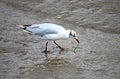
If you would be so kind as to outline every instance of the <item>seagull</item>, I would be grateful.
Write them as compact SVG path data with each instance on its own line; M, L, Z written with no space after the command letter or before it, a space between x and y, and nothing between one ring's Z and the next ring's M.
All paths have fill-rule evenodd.
M43 39L47 40L45 45L45 49L44 52L47 53L48 45L48 40L54 41L52 42L57 45L58 48L62 51L65 49L59 45L56 41L57 40L61 39L74 38L78 43L79 45L79 40L78 40L76 32L73 30L67 30L62 26L56 24L50 23L40 23L42 24L38 24L26 25L17 25L20 27L25 31L30 33L36 35L40 36L41 39Z

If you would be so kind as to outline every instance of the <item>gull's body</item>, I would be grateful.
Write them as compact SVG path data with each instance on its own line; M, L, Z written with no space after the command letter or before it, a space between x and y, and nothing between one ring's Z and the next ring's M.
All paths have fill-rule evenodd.
M68 31L70 30L67 30L59 25L48 23L45 23L41 24L34 24L28 27L26 27L26 30L32 33L41 37L41 39L55 40L64 38L68 38L69 36L69 32Z
M56 24L50 23L43 23L41 24L26 25L18 25L21 27L26 31L36 35L40 36L41 39L51 40L54 41L55 44L62 50L64 49L56 43L55 40L64 39L71 38L75 38L78 43L79 43L79 40L77 38L76 32L72 30L67 30L62 26ZM46 42L46 47L45 51L47 51L47 48L48 42Z

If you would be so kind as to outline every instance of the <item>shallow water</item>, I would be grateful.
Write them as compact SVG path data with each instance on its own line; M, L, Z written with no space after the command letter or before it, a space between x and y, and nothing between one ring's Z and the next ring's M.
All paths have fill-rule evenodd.
M119 27L120 20L119 15L120 17L120 1L118 0L50 0L52 1L46 0L31 0L27 1L21 0L22 1L12 0L1 0L0 5L0 61L0 79L120 79L120 39L120 25ZM45 45L45 40L41 40L38 36L28 34L24 32L19 28L15 25L23 24L27 24L42 23L44 22L50 22L62 25L67 29L72 29L76 31L80 40L80 44L76 50L76 53L74 53L74 49L77 43L74 39L62 40L57 41L61 46L65 48L65 51L60 52L60 50L50 41L48 45L48 50L50 51L47 56L43 53Z

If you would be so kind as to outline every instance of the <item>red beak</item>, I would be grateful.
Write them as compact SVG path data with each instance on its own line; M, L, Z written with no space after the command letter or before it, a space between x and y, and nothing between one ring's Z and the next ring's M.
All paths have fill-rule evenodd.
M75 39L79 44L79 41L76 37Z

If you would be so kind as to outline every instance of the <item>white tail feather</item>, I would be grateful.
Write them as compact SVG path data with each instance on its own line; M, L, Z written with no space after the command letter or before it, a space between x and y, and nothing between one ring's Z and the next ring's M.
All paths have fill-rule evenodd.
M16 25L21 28L26 28L22 25Z
M26 30L22 30L25 32L30 33L30 32Z
M25 26L21 25L15 25L23 29L24 32L31 33L23 28L25 28Z

